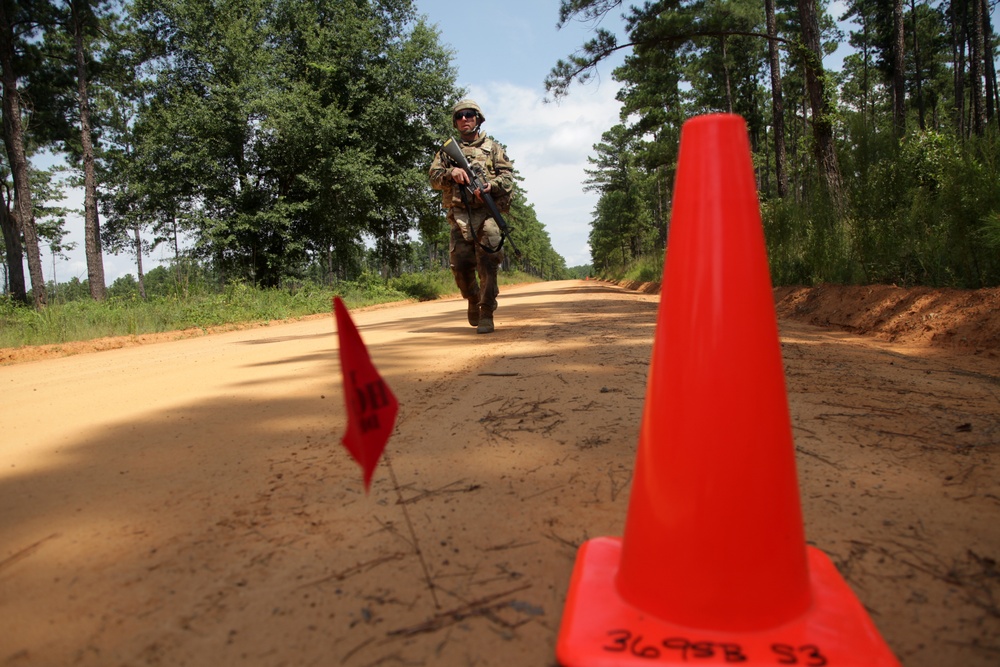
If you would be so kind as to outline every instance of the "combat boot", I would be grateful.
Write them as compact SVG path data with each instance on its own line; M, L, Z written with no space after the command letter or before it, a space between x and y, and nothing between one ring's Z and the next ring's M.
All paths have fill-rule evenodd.
M475 327L480 324L480 308L478 302L478 297L468 299L468 306L467 315L469 324Z
M480 308L478 316L477 334L486 334L494 332L493 312L485 308Z

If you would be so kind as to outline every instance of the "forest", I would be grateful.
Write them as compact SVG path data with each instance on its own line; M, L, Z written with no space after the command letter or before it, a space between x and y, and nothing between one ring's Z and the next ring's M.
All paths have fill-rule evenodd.
M4 293L15 302L46 306L47 287L40 249L63 253L67 212L58 206L66 182L83 189L88 293L97 302L106 298L103 253L130 253L136 260L138 293L144 295L142 257L158 246L171 249L177 266L195 266L221 287L234 282L267 289L302 280L325 284L374 273L385 278L447 266L447 221L426 181L426 165L451 130L449 109L460 96L452 52L409 0L0 0L0 59L4 150L0 158ZM619 277L638 265L656 279L664 255L680 126L692 115L715 112L739 113L748 123L774 283L885 283L975 288L1000 284L1000 101L996 73L997 39L991 22L998 0L740 0L660 0L632 6L622 0L559 0L558 21L590 21L594 37L552 68L544 86L555 100L590 78L609 54L627 53L612 75L620 84L621 120L595 145L585 188L600 195L589 225L594 274ZM540 278L565 278L569 272L523 193L510 212L519 250L514 267ZM64 156L72 176L33 166L33 155ZM852 49L841 72L824 69L824 58L846 41ZM625 34L617 35L600 26L610 11L625 14ZM854 28L844 35L837 25L847 19Z
M621 124L608 129L594 149L586 187L599 194L589 237L595 271L614 274L645 261L654 276L659 269L668 233L672 182L681 125L690 116L714 112L739 113L748 123L773 280L777 284L892 284L975 288L1000 285L1000 102L996 76L997 40L991 21L997 0L850 0L836 4L847 11L833 16L824 0L662 0L629 7L620 0L561 0L560 21L599 21L610 12L626 11L626 36L597 28L592 39L553 68L545 84L552 96L565 95L574 81L586 81L609 55L627 48L625 62L614 71L623 105ZM846 40L852 49L840 72L824 69L824 59ZM837 24L846 21L855 28L843 35Z
M207 270L220 287L235 281L266 289L302 279L324 284L370 272L387 277L447 264L447 223L437 195L428 186L426 171L434 152L452 132L450 106L461 97L451 53L409 0L96 0L3 0L0 4L0 67L2 71L4 148L0 163L5 292L14 300L42 307L48 302L40 249L47 246L54 257L64 249L66 211L58 207L64 182L56 171L33 168L32 156L46 152L67 157L77 187L83 187L88 288L93 300L106 298L103 252L127 252L136 258L139 291L144 294L142 256L161 244L173 251L176 265ZM515 268L540 277L564 276L565 266L523 194L512 203L520 253Z

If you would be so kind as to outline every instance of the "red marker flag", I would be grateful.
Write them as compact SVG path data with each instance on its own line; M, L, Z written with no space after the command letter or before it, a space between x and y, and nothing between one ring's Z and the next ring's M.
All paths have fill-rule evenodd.
M362 468L365 489L368 493L372 476L395 424L398 411L398 401L373 364L357 329L340 297L334 297L334 308L339 340L339 352L343 378L343 386L348 419L347 430L341 442Z

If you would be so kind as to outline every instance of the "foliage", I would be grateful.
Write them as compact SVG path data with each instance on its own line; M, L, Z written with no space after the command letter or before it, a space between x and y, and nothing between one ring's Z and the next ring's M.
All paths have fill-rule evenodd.
M374 272L363 272L352 280L337 280L327 284L304 280L290 280L275 288L256 287L241 281L232 281L220 286L209 268L183 261L180 266L158 266L145 275L147 299L140 298L136 279L131 274L119 278L107 289L107 297L102 303L91 300L87 283L76 278L58 285L59 300L40 311L29 308L6 295L0 295L0 348L28 345L54 344L112 336L138 335L196 328L233 327L331 312L332 297L339 296L352 308L411 299L423 301L459 294L450 271L439 269L406 274L387 279ZM504 270L499 273L500 283L506 285L536 281L537 277L518 270Z
M155 178L148 184L122 182L117 198L141 202L152 220L174 220L193 237L198 256L212 261L220 271L265 286L276 286L285 275L300 275L312 256L325 252L343 266L365 234L372 238L384 262L395 267L412 221L423 217L432 200L423 173L427 150L444 127L444 111L453 94L454 74L435 33L414 16L411 3L401 0L386 3L306 2L299 0L218 0L205 4L176 0L169 2L137 2L132 15L133 67L152 72L134 103L134 121L119 128L114 165L137 161Z
M452 133L450 107L465 92L457 87L453 55L410 0L138 0L120 4L104 0L38 1L25 8L32 20L20 22L13 42L19 78L33 103L24 142L29 153L43 147L68 159L80 185L90 139L95 144L103 250L142 257L164 243L173 248L175 271L187 264L211 275L187 275L169 283L177 297L198 294L202 277L211 289L233 282L276 288L297 280L339 285L371 271L386 277L447 265L447 226L436 195L428 186L426 169L434 150ZM536 275L561 276L565 266L524 197L516 203L522 243L528 250L520 266ZM67 249L62 242L63 212L50 204L59 194L39 180L32 187L41 236L55 255ZM14 289L23 254L11 215L4 216L6 276ZM150 298L158 296L156 275L145 276ZM408 283L409 290L432 294L435 285ZM55 300L75 300L79 280ZM88 230L97 230L97 214L88 204ZM116 289L129 292L140 283L134 277ZM97 261L90 253L94 234L87 232L88 266ZM2 204L12 204L9 189Z
M437 270L432 272L414 273L406 274L389 280L388 284L393 289L419 301L429 301L439 298L442 294L454 291L454 279L450 273L443 270Z
M173 249L172 275L143 276L149 299L214 295L227 285L244 284L281 290L295 284L349 285L447 268L448 225L425 175L433 151L451 131L448 108L460 95L452 53L419 15L414 0L134 0L130 2L34 0L12 6L8 87L25 93L23 145L29 155L43 149L64 154L77 172L85 163L81 85L89 85L104 249L140 256L165 243ZM905 2L902 26L893 20L890 3L860 0L837 4L799 0L656 0L632 4L617 0L560 0L559 24L579 19L597 22L593 38L554 68L545 83L552 96L564 95L613 51L631 49L613 75L621 84L622 117L594 148L587 187L599 194L589 233L592 272L626 274L665 252L680 129L693 114L738 112L747 122L775 282L886 282L973 287L1000 284L998 164L1000 97L996 84L997 37L990 16L975 0ZM38 171L20 202L31 196L36 220L15 225L10 155L0 165L6 287L24 299L21 257L26 250L40 306L51 283L53 302L72 302L89 282L42 281L36 233L55 255L66 250L57 184ZM553 249L545 227L522 189L509 212L513 235L504 270L550 280L576 275ZM823 70L822 58L846 38L854 50L838 74ZM404 278L399 287L421 299L447 280ZM842 6L857 27L845 37L827 11ZM601 16L624 11L625 35L599 27ZM134 279L117 290L132 294L139 282ZM771 44L780 48L776 63L768 57Z
M664 255L654 255L650 256L644 256L639 258L629 266L628 270L622 275L622 279L639 283L660 282L662 279L664 264Z
M18 305L7 297L0 299L0 347L61 343L110 336L137 335L195 328L203 329L285 319L330 312L332 298L335 294L343 297L350 307L356 307L391 301L405 300L407 296L378 278L342 282L332 286L300 283L279 288L256 288L241 282L231 282L219 291L183 296L170 289L153 288L156 295L144 300L139 298L133 277L119 278L112 286L104 303L90 300L86 286L76 279L59 287L60 294L74 297L39 311ZM158 268L149 274L156 277Z
M893 22L891 3L856 0L847 3L847 14L859 27L848 36L854 50L840 75L824 71L816 53L831 53L842 38L822 2L777 0L774 42L781 47L776 68L768 59L766 19L757 0L655 0L626 10L627 41L600 28L577 54L555 65L545 84L552 95L565 95L571 82L588 79L599 62L615 49L631 46L632 52L613 75L621 83L622 123L610 128L595 147L588 187L600 194L591 223L590 241L594 269L603 276L649 275L644 258L659 256L668 237L670 192L681 126L693 114L736 112L746 120L761 197L761 208L773 278L777 284L826 282L919 284L973 288L1000 284L1000 222L1000 95L994 82L998 41L987 15L980 27L972 24L973 0L936 4L927 0L904 3L903 26ZM614 0L562 0L560 20L597 19L624 3ZM789 179L788 195L775 197L779 138L788 150L783 168ZM816 7L820 33L815 53L809 47L812 16L803 10ZM975 30L981 29L987 51L976 59ZM905 59L895 58L901 43ZM772 72L781 85L771 86Z

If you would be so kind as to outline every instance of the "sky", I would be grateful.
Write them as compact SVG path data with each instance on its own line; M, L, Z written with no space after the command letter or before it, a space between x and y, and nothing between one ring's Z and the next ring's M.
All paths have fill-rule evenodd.
M417 12L438 28L440 42L453 50L459 85L481 105L487 120L482 129L506 147L517 171L524 179L521 185L540 222L547 228L555 251L565 259L567 268L591 263L587 240L597 195L583 191L589 155L603 133L619 122L618 84L610 73L625 57L620 52L598 67L598 75L585 85L573 84L568 95L557 102L546 102L544 79L556 62L579 49L593 35L594 25L575 21L557 29L559 0L511 0L501 3L478 0L416 0ZM78 245L66 258L54 262L47 248L43 248L43 267L47 281L52 279L53 267L58 281L87 278L81 215L69 215L67 240ZM134 257L105 253L104 265L107 284L127 273L136 274ZM144 271L169 260L169 249L161 247L143 261ZM625 36L619 9L600 26ZM72 192L66 205L82 210L82 193ZM840 56L827 58L825 65L839 69ZM830 3L833 16L842 12L843 1ZM518 235L513 221L514 241Z

